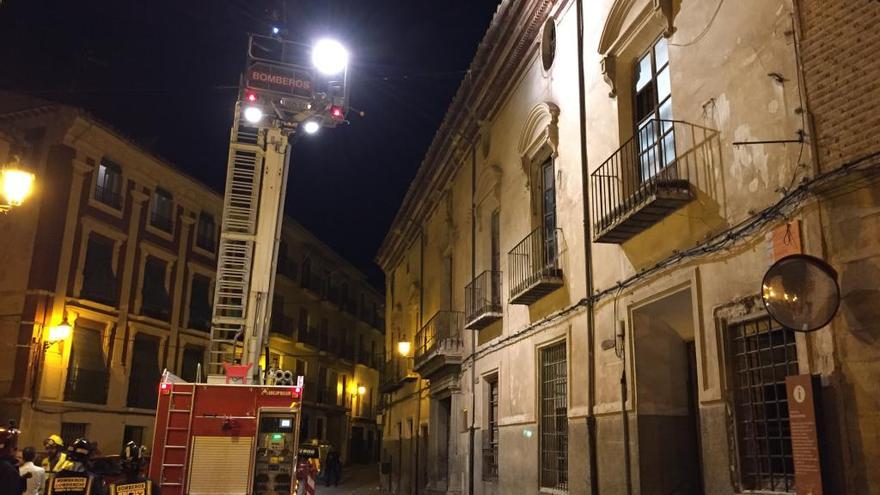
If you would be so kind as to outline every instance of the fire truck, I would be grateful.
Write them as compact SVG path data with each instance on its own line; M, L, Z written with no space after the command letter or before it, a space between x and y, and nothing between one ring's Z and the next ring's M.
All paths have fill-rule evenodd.
M231 133L217 266L206 380L189 383L166 371L160 383L149 474L161 487L162 495L271 495L292 494L296 489L296 464L303 379L282 370L266 370L268 354L261 365L261 353L268 353L268 333L292 141L301 134L310 134L344 123L348 108L347 53L340 43L325 39L309 45L271 36L250 35L246 69L242 75Z

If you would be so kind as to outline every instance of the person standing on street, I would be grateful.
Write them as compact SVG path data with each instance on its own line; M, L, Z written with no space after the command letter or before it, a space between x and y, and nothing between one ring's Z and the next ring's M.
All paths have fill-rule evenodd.
M17 449L17 440L20 433L10 421L9 427L0 427L0 495L21 495L24 491L26 487L26 480L20 476L18 468L18 462L15 456Z
M42 461L42 467L46 473L50 475L60 471L68 467L67 454L65 453L64 442L60 436L53 434L44 440L43 444L48 455Z
M100 476L88 470L88 466L92 452L92 447L89 441L84 438L80 438L73 442L67 449L68 466L53 476L48 484L46 495L105 495L102 480Z
M141 474L145 461L143 454L143 448L139 446L133 441L129 441L124 447L120 455L120 461L124 474L123 478L110 484L109 489L109 495L160 495L161 492L159 486L155 482Z
M326 460L326 475L325 482L328 487L333 483L334 486L338 486L341 476L342 467L339 452L335 450L331 450L328 454Z
M24 493L27 495L42 495L46 476L45 471L42 467L36 466L33 462L36 456L36 450L32 447L25 447L22 452L22 456L23 462L19 468L19 471L22 478L26 478L26 489Z

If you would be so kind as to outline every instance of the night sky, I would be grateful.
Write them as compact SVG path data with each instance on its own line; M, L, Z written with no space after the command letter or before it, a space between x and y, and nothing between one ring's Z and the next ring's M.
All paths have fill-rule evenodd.
M337 38L349 47L351 54L351 104L366 116L350 116L351 124L300 139L294 149L286 211L376 281L382 280L373 258L494 13L498 0L106 0L82 1L0 0L0 87L85 108L219 192L223 189L230 127L239 74L243 70L247 32L268 33L273 23L287 28L289 40L308 41L327 36Z

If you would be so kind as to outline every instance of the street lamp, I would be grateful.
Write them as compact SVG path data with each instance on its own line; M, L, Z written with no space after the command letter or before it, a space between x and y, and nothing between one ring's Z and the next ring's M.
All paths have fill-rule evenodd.
M357 387L357 394L360 396L362 396L366 394L366 387L362 385L361 385Z
M48 350L53 345L69 338L72 332L72 327L68 321L67 315L65 312L62 322L57 325L50 327L48 337L46 341L44 341L43 346L44 352Z
M312 50L312 62L316 69L323 74L331 76L336 75L342 72L346 69L348 62L348 53L344 46L336 40L328 39L322 39L315 43Z
M412 349L410 341L402 341L398 342L397 349L399 354L404 357L409 357L410 353Z
M0 204L0 212L5 212L16 206L20 206L32 191L35 178L34 174L21 165L20 158L15 155L10 163L2 167L2 171L0 171L0 187L5 203Z

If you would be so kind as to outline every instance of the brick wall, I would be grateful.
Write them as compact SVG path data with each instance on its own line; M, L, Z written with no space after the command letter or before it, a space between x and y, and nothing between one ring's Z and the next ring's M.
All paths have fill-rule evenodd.
M799 7L802 32L801 52L804 68L808 101L815 120L819 160L823 170L827 170L852 159L880 149L880 28L880 0L797 0Z

